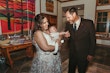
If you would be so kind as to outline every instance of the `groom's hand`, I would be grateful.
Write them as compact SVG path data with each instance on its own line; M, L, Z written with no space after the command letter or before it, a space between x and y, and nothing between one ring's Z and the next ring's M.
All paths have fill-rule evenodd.
M69 38L70 36L70 35L69 31L66 31L64 37Z

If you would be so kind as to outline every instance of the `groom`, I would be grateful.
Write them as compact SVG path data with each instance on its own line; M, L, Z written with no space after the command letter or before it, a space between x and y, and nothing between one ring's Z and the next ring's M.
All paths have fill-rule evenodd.
M66 16L66 18L69 23L67 24L66 25L65 31L67 31L65 35L65 37L69 38L69 51L70 49L69 58L69 68L68 73L75 73L76 67L78 68L78 72L81 73L86 73L86 72L88 65L89 62L92 61L94 55L96 44L95 29L94 25L92 20L84 19L79 16L78 15L76 8L72 7L72 8L67 9L65 14Z

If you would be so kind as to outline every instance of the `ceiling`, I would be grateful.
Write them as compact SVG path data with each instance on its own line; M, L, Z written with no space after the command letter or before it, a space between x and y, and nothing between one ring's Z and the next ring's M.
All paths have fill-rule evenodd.
M74 0L57 0L60 2L65 2L72 1L76 1Z
M74 7L79 10L84 10L84 5L83 4L81 5L75 5ZM61 2L65 2L74 1L78 1L76 0L57 0L57 1ZM69 7L64 7L63 10L65 11L66 8L71 7L73 6L67 6Z
M75 7L77 10L84 10L84 4L80 4L82 5L76 5L64 7L62 8L64 12L67 8Z

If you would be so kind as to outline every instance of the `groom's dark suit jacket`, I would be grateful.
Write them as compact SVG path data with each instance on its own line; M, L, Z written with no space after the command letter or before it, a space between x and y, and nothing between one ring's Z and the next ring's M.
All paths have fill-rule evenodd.
M81 22L79 27L77 31L74 31L73 29L73 25L71 24L66 24L66 29L65 30L70 32L71 37L70 35L69 39L69 43L68 41L70 52L70 57L74 58L75 57L79 58L80 59L86 59L87 57L87 55L92 55L93 57L95 50L96 44L95 29L93 22L93 21L86 19L81 18Z

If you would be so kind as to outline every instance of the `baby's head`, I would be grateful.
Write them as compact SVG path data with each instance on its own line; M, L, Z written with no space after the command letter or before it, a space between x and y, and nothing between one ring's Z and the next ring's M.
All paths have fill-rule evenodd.
M50 33L57 32L57 28L53 25L51 26L49 26L49 31Z

